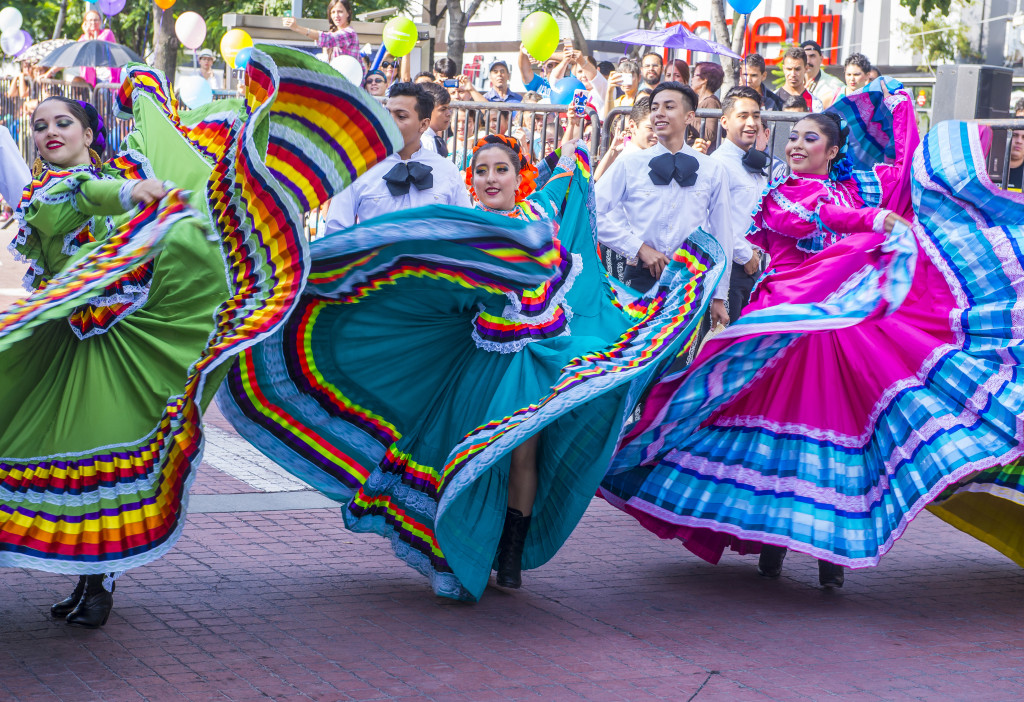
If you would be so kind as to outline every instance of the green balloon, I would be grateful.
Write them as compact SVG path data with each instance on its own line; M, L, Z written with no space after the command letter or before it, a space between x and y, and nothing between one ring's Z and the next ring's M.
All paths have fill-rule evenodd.
M403 57L411 52L417 42L418 32L414 22L410 18L396 17L387 22L383 31L383 41L388 53L397 58Z
M521 32L522 42L529 53L535 60L543 62L552 56L559 44L559 28L554 18L547 12L539 11L531 14L524 20Z

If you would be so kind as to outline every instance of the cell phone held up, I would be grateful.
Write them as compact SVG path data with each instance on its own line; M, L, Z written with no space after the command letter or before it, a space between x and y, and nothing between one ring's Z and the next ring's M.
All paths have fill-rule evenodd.
M441 85L445 88L457 88L459 84L457 79L445 79Z
M576 89L574 92L571 103L572 108L575 115L580 117L584 116L589 95L587 90L581 89Z

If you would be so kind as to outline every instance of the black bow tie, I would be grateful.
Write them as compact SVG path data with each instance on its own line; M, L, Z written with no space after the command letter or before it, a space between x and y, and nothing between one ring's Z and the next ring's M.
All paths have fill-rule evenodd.
M666 153L653 158L649 163L651 181L657 185L668 185L673 179L682 187L695 185L697 178L697 173L699 166L699 161L693 156L681 152L673 154Z
M432 170L430 166L415 161L403 162L395 165L383 178L390 192L394 196L406 195L409 191L410 184L415 185L416 189L421 191L431 189L433 184Z
M434 136L437 153L443 157L447 158L449 154L447 146L446 141L441 135Z
M751 173L768 177L764 169L770 162L770 158L768 154L755 148L752 148L745 153L741 160L742 164L747 171Z

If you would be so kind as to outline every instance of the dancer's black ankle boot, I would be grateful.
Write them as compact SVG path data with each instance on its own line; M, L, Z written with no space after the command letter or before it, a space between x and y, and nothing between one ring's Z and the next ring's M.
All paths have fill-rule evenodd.
M819 560L819 582L822 587L831 588L841 588L844 583L844 570L843 566L822 560Z
M97 628L102 626L106 623L112 608L113 600L112 593L107 591L103 586L104 574L87 575L83 594L74 610L66 617L69 625L86 628Z
M70 596L52 605L50 611L52 617L58 619L64 619L73 611L84 593L86 581L86 576L79 576L78 582L74 590Z
M787 548L773 545L763 545L761 551L758 564L758 572L762 577L776 578L780 576L782 569L783 562L787 553Z
M497 574L496 581L499 586L510 588L521 588L521 574L522 556L526 537L531 520L531 516L524 516L519 510L508 508L506 514L504 527L499 544L497 558Z

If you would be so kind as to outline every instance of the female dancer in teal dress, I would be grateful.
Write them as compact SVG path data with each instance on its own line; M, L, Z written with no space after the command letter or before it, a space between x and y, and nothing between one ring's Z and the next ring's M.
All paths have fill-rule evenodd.
M609 280L599 259L594 238L589 156L583 147L566 146L551 160L552 174L544 187L530 193L536 172L517 142L490 136L478 145L470 177L480 203L477 210L438 206L389 214L312 243L312 270L306 292L288 323L269 339L242 354L218 395L218 404L240 433L288 470L341 503L345 524L354 531L378 533L390 539L397 555L430 578L435 593L474 601L482 595L497 559L500 585L518 587L521 568L538 568L555 554L584 512L602 477L623 420L657 364L690 341L720 272L721 251L710 235L694 236L678 251L660 285L642 298Z

